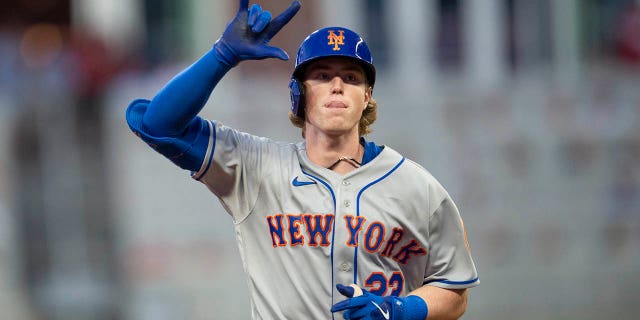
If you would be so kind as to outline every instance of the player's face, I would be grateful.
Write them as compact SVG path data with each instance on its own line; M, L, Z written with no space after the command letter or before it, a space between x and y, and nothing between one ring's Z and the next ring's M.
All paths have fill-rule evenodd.
M358 125L364 109L367 105L371 96L371 91L367 84L364 71L360 65L348 58L332 57L313 62L305 71L305 89L306 105L305 109L306 117L306 135L321 133L332 136L351 134L355 133L358 137Z

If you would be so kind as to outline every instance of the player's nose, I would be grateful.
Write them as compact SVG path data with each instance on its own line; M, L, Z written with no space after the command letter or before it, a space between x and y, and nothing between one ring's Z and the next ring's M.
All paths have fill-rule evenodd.
M341 77L337 76L334 76L331 81L331 93L334 94L341 94L344 92L343 89L344 83Z

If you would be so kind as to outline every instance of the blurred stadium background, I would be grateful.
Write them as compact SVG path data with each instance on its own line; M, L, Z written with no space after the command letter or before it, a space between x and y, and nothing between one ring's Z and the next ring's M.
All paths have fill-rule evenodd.
M380 115L370 139L394 147L426 167L448 188L461 209L482 283L471 291L466 319L637 319L640 292L640 0L392 0L304 1L301 12L272 42L294 55L301 40L312 30L335 23L359 30L371 45L379 77L374 95L380 103ZM0 5L0 319L249 319L248 294L230 219L209 191L138 140L127 128L123 114L129 102L138 97L151 98L164 83L210 48L236 11L237 1L104 0L9 0ZM288 81L293 61L244 62L221 82L203 114L248 132L288 141L300 140L300 132L288 123ZM273 13L279 13L290 1L259 1Z

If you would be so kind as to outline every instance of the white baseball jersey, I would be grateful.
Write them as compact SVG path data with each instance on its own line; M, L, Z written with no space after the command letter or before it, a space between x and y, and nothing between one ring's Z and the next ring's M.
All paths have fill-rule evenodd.
M426 170L387 146L373 160L344 176L312 163L307 156L304 141L296 144L278 142L234 130L221 124L208 121L210 128L209 147L200 170L193 173L193 178L202 182L217 196L234 221L237 240L247 276L254 319L343 319L341 314L331 314L330 309L333 304L345 298L337 292L334 285L355 283L378 295L403 295L425 284L446 288L464 288L476 286L479 282L466 239L463 224L455 204L440 183Z

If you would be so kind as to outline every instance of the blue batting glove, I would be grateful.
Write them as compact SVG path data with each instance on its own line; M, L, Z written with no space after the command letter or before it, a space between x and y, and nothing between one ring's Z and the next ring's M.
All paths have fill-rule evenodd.
M373 294L361 288L363 294L354 297L355 289L351 286L345 286L339 283L336 287L338 291L349 299L337 303L332 306L331 311L336 312L344 311L343 315L345 319L361 320L422 320L426 319L428 313L428 309L425 301L421 298L416 296L398 297L390 296L384 297Z
M269 58L277 58L283 60L288 60L289 56L285 51L279 48L267 45L272 38L283 26L289 22L301 7L300 1L296 0L283 12L278 16L272 20L270 11L263 11L259 4L253 4L249 10L248 5L249 0L240 0L240 4L239 9L235 17L227 26L221 37L215 42L214 47L216 53L221 62L231 67L237 65L240 61L247 60L259 60Z

